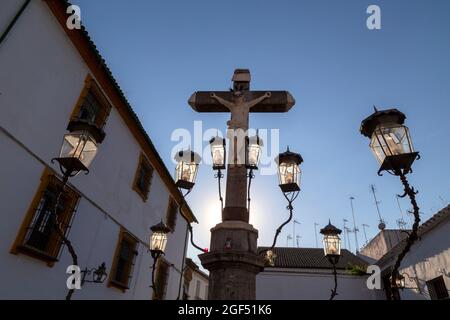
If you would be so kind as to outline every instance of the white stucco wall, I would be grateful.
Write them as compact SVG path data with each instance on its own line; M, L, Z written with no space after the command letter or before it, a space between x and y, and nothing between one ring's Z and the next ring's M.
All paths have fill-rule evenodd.
M265 271L257 275L256 286L256 299L261 300L327 300L330 298L331 290L334 286L334 279L331 271L316 270L286 269L271 268L271 271ZM366 282L367 277L354 276L338 273L338 287L337 289L338 295L333 299L338 300L371 300L376 299L377 292L367 289Z
M57 155L72 111L80 94L89 71L86 65L47 6L43 1L32 1L18 21L5 42L0 45L0 125L10 133L40 159L58 172L58 168L49 162ZM110 269L121 225L141 241L130 287L125 293L119 290L102 285L86 284L85 288L75 293L73 298L130 299L151 299L151 271L152 259L144 246L148 241L150 234L149 228L165 217L169 196L168 190L155 170L148 199L146 203L131 189L141 150L114 106L105 126L106 137L99 150L87 176L81 174L69 181L83 194L69 235L78 255L80 267L97 267L102 261ZM45 165L0 131L0 152L2 156L0 166L0 263L3 272L0 298L64 298L66 277L65 268L72 263L66 248L63 252L60 261L51 269L45 263L23 255L13 255L9 253L31 201L37 191ZM167 293L167 298L174 299L178 296L179 272L183 259L186 224L182 218L178 216L176 231L169 236L166 258L171 264ZM0 2L0 27L19 9L21 2L8 0Z
M192 279L189 284L189 291L188 289L189 300L194 300L198 297L202 300L206 300L208 299L207 294L208 296L208 279L201 275L197 272L194 271L192 274ZM199 293L197 296L197 283L200 283L199 289Z
M417 283L414 281L409 281L406 276L406 287L413 288L400 291L401 298L406 300L411 299L415 299L419 300L430 299L426 282L444 274L444 279L447 289L450 290L450 221L447 219L425 234L411 248L411 254L406 255L400 267L400 274L405 272L410 276L418 279L418 283L421 291L417 290Z

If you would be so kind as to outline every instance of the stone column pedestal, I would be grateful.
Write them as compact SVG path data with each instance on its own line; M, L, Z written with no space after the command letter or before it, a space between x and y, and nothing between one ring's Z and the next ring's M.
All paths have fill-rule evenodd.
M257 245L258 231L251 225L242 221L226 221L217 225L211 229L211 247L209 253L198 255L204 268L210 271L209 288L209 300L254 300L256 293L256 276L264 267L264 262L263 258L257 255Z

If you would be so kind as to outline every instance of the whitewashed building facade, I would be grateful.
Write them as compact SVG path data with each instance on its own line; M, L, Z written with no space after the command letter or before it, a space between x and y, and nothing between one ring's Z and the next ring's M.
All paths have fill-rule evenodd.
M274 248L275 257L273 266L266 265L263 272L257 274L256 287L256 298L262 300L328 300L334 287L334 277L332 267L324 255L323 249L313 248ZM378 292L368 289L366 282L369 275L363 274L353 274L349 272L348 268L352 266L358 266L362 269L368 266L366 262L344 248L341 252L341 258L336 266L337 272L337 295L333 300L374 300L378 298Z
M206 273L202 271L198 265L189 258L186 259L185 276L185 284L183 298L186 300L208 300L209 277Z
M400 265L399 272L405 279L405 288L402 290L396 290L395 294L401 299L406 300L445 300L450 298L450 206L447 206L438 212L419 227L418 231L419 239L413 244ZM405 244L405 239L397 243L393 248L385 253L376 263L381 269L383 289L385 299L390 299L391 295L389 282L391 269ZM363 253L370 256L369 254L378 250L368 248ZM380 247L379 242L373 242L371 247Z
M69 180L68 191L59 213L68 237L74 246L80 268L95 268L104 261L109 277L101 284L87 283L73 294L73 299L153 299L151 277L153 260L148 250L150 227L163 220L174 229L169 235L166 253L158 265L156 279L164 299L176 299L180 295L186 248L187 224L177 211L182 198L170 174L85 30L69 30L64 26L67 18L65 1L32 1L2 0L0 6L0 87L0 262L2 273L0 299L64 299L66 292L66 268L73 263L66 247L56 240L46 221L48 205L52 200L53 188L61 178L58 166L51 163L51 159L58 156L63 135L67 132L69 122L75 118L91 118L106 134L87 175L81 174ZM183 206L183 214L190 222L197 222L188 206Z

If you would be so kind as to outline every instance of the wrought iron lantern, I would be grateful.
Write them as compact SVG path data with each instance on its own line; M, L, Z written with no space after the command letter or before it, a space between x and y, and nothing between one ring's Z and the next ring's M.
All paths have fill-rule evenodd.
M167 234L172 230L167 226L161 221L161 222L151 227L150 229L152 232L149 245L151 254L154 259L158 259L159 257L165 253L165 251L167 243Z
M107 276L106 270L106 266L104 262L94 271L93 276L94 274L93 281L95 283L103 283L105 280Z
M392 109L379 111L375 108L375 112L370 116L362 121L360 131L362 134L370 139L370 147L380 165L379 174L382 171L387 171L399 176L400 172L406 173L410 172L412 164L419 156L419 153L414 151L412 142L408 128L404 124L406 117L403 113L396 109Z
M342 231L334 226L329 222L327 226L320 230L320 233L324 236L323 240L324 250L325 257L334 265L338 263L341 253L341 240L339 236Z
M177 163L175 175L175 179L177 187L184 189L191 190L195 184L198 168L201 158L198 154L190 150L179 151L175 156Z
M279 185L283 193L286 193L300 191L300 178L301 174L300 165L303 161L302 155L295 153L291 152L288 147L286 152L280 154L275 160L278 165Z
M99 143L103 141L105 135L103 131L94 125L83 121L72 121L68 128L70 132L64 135L63 141L61 147L59 157L52 160L59 163L62 174L72 177L82 171L89 172L89 168L96 155Z
M395 278L395 287L399 289L405 289L406 284L405 281L405 277L402 275L398 273L397 274ZM392 283L392 274L390 278L390 279Z
M257 170L258 168L261 157L263 144L263 140L259 137L258 133L258 131L256 135L251 137L247 137L246 150L246 168L248 169Z
M213 170L220 170L225 169L226 149L226 142L224 138L217 136L215 137L214 137L209 141L211 150L211 154L213 165Z
M86 268L80 272L83 274L81 284L82 285L87 282L90 283L103 283L106 279L107 278L106 265L104 261L101 265L100 265L95 269L88 269ZM87 275L91 275L92 273L92 280L88 279L86 279Z

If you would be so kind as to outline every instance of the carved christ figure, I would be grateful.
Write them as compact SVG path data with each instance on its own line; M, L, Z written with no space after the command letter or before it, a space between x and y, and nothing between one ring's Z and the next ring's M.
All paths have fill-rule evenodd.
M248 130L248 119L249 113L251 108L266 99L271 97L271 93L267 92L262 96L253 100L249 101L244 101L244 95L239 92L233 94L233 101L229 101L222 98L218 96L213 92L209 95L215 100L229 109L231 113L231 120L227 122L228 128L233 129L241 129Z

